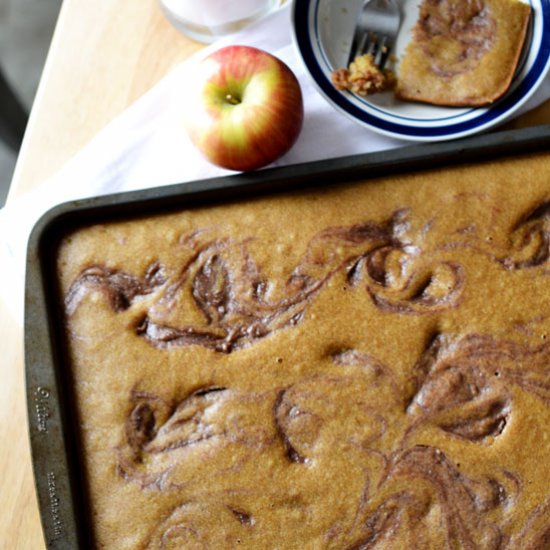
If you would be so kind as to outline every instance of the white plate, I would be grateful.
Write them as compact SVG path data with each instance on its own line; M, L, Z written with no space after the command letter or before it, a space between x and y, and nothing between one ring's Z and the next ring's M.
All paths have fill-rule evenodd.
M434 141L455 139L485 130L506 120L534 93L546 75L550 65L550 0L523 0L532 6L531 22L522 59L510 88L502 98L490 106L482 108L450 108L400 101L390 92L372 95L367 98L336 90L331 82L331 71L346 65L357 14L363 0L293 0L292 20L295 45L309 73L319 90L332 105L359 123L385 135L415 141ZM402 0L404 19L396 46L395 55L399 58L410 38L411 29L417 20L419 0Z

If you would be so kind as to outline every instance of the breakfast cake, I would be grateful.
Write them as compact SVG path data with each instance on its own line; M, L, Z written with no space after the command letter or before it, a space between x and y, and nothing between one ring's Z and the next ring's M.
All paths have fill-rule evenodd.
M550 157L540 155L534 172L531 157L237 200L133 219L104 222L70 231L62 240L56 258L71 374L95 548L118 550L204 549L294 550L427 549L547 549L550 538L550 205Z
M507 91L513 78L524 43L531 10L530 6L521 0L423 0L420 6L420 14L411 39L399 64L398 77L395 93L398 98L440 105L457 106L480 106L493 103Z

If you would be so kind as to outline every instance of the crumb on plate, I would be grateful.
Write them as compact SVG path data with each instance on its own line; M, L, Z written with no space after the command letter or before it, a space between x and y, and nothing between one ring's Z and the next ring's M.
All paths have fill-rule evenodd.
M347 90L358 95L365 96L375 93L393 89L396 83L396 78L394 72L389 69L380 70L374 63L374 58L372 54L367 54L356 57L350 64L348 68L341 68L332 72L332 82L337 89L342 90Z

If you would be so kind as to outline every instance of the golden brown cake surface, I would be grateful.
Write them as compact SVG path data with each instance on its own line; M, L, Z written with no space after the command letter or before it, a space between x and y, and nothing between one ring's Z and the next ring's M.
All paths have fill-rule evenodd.
M401 99L453 106L479 106L492 103L506 92L515 72L524 41L531 9L529 5L519 0L423 0L420 6L420 17L413 31L413 37L406 50L399 67L396 94Z
M534 171L531 157L254 199L81 229L64 238L57 260L67 316L67 330L97 548L118 550L203 549L507 549L546 549L550 535L550 305L550 156L539 156Z

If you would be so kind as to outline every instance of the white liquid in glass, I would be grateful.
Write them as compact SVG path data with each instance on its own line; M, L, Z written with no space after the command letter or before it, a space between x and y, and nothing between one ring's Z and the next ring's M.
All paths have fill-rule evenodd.
M159 0L162 7L169 19L179 30L197 40L204 42L211 42L219 37L239 30L248 24L266 15L280 4L280 0Z

